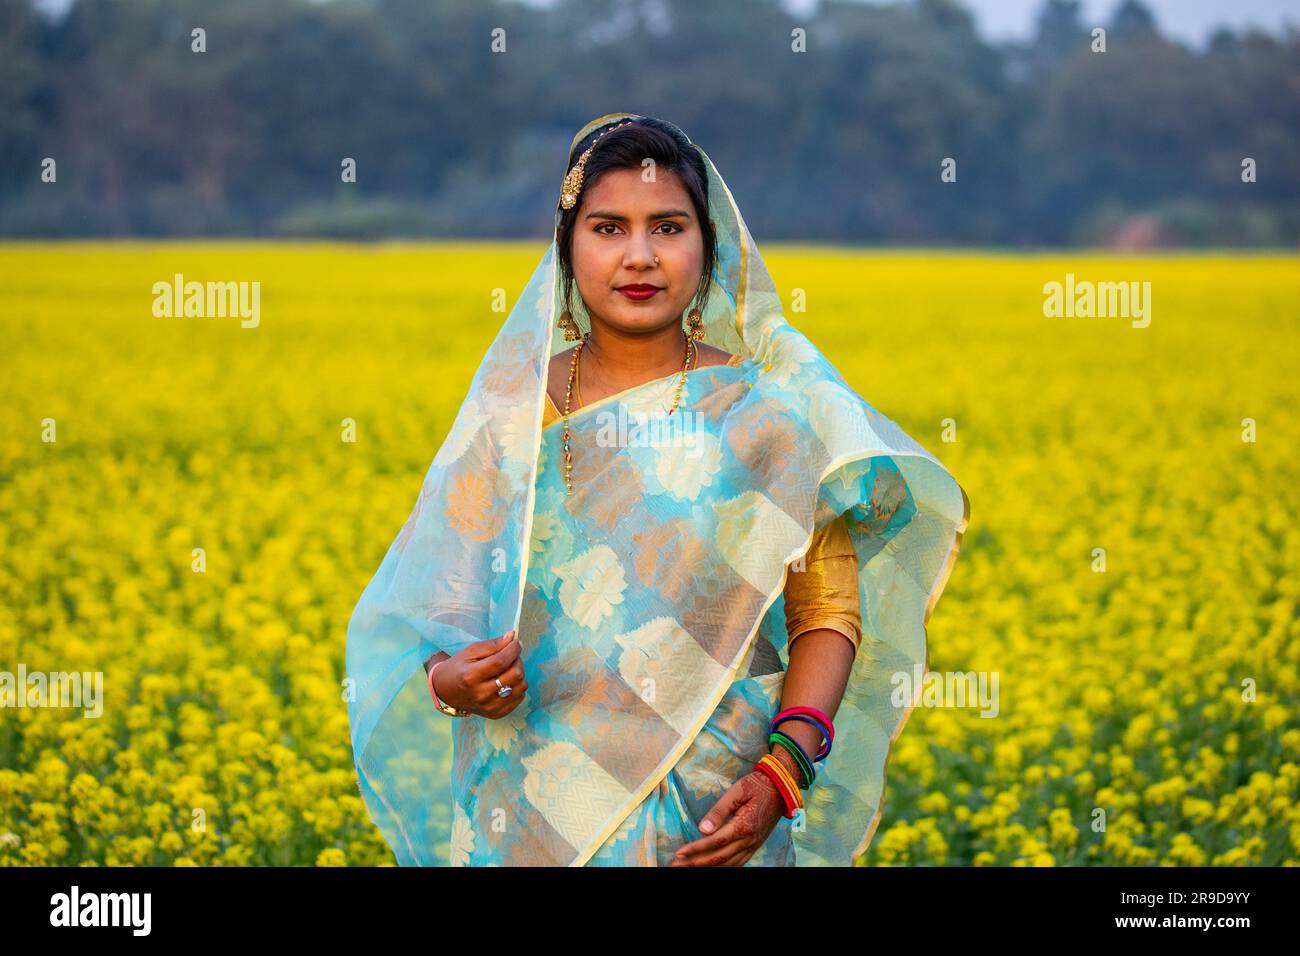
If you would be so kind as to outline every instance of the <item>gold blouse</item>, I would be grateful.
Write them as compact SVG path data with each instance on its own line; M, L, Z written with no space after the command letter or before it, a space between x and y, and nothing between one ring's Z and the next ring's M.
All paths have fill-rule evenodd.
M811 546L804 558L804 571L790 568L784 593L788 640L792 642L805 632L820 628L827 628L840 632L853 643L855 654L861 639L861 623L857 556L849 536L844 516L840 515L814 534Z
M810 630L826 628L839 632L853 643L855 653L860 644L861 632L857 557L846 528L844 516L840 515L815 533L809 549L804 558L804 571L791 566L784 592L788 643ZM546 427L563 416L547 393L542 426ZM725 364L732 366L740 364L742 356L735 355Z

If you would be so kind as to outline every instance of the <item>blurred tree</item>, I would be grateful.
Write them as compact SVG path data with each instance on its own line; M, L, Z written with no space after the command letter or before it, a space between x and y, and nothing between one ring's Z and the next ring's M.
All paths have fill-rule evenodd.
M1083 25L1081 19L1081 0L1046 0L1037 17L1033 46L1038 64L1045 70L1087 48L1089 32Z
M742 203L752 230L776 238L927 243L1069 243L1144 212L1155 228L1199 236L1216 223L1241 241L1296 241L1300 222L1300 37L1220 32L1203 53L1163 39L1146 5L1126 0L1110 20L1111 43L1105 56L1091 52L1079 0L1044 0L1029 42L989 44L961 0L828 1L796 14L776 0L417 0L76 0L63 18L48 19L27 0L0 0L0 235L290 234L519 236L548 234L569 137L592 116L626 109L670 118L706 147ZM47 154L59 160L58 188L41 188L38 163ZM1259 182L1241 183L1241 162L1248 155L1258 163ZM343 159L356 161L357 182L341 181ZM941 182L941 162L956 162L957 181ZM205 30L206 52L191 49L195 29Z
M1139 38L1151 38L1159 34L1154 14L1141 0L1123 0L1115 10L1108 28L1108 34L1114 38L1129 40Z
M39 184L40 162L48 154L47 136L56 126L56 102L47 63L49 38L43 21L26 0L0 0L0 204Z

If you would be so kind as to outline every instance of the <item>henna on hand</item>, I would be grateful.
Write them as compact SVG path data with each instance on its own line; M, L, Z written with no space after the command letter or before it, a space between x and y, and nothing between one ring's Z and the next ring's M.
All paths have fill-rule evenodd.
M754 770L737 781L710 810L701 823L712 822L717 830L679 848L671 866L743 866L769 836L785 813L785 805L775 785L762 771Z

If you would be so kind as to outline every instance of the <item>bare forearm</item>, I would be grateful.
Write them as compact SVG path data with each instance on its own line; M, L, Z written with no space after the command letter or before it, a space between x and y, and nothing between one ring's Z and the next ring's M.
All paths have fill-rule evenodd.
M784 681L781 708L802 705L818 708L833 720L841 702L853 664L855 651L854 645L842 634L828 627L802 633L789 647L789 664ZM790 720L782 723L777 730L796 741L812 760L823 744L823 738L815 726L803 720ZM797 780L803 780L793 757L778 745L772 751L794 773Z

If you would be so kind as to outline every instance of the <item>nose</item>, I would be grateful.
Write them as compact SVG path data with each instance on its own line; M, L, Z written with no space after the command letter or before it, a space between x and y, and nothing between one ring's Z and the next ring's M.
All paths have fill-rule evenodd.
M648 234L643 232L638 232L633 235L626 244L623 263L625 267L634 270L653 269L657 264L651 241Z

